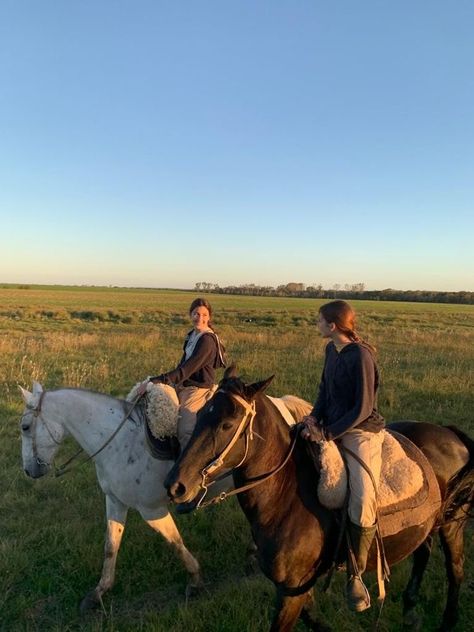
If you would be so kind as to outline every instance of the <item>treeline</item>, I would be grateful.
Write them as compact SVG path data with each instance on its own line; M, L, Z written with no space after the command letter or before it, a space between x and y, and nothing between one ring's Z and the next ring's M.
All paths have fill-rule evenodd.
M217 283L200 282L195 284L194 290L223 294L247 295L252 296L295 297L305 298L374 300L385 301L425 302L463 304L474 304L474 292L463 291L459 292L451 292L420 290L400 290L389 288L381 290L365 290L365 283L339 285L335 284L331 289L323 288L322 284L307 285L293 282L275 287L250 284L220 287Z

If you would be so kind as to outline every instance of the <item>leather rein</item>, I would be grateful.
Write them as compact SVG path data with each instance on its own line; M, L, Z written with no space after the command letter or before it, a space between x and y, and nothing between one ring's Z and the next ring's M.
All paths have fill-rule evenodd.
M64 463L55 469L55 478L70 472L77 467L83 465L93 459L108 446L118 433L132 413L141 397L137 397L128 411L112 434L100 448L86 458L72 466L67 467L84 451L82 447L75 453ZM37 405L23 414L22 419L27 415L33 415L32 428L32 447L33 455L38 465L42 465L49 466L50 464L43 461L38 457L36 434L37 419L41 419L48 433L56 445L60 445L61 441L57 440L45 420L41 413L41 409L46 391L42 391Z
M253 440L254 434L253 425L256 414L256 408L255 401L249 402L238 395L221 390L217 392L225 392L245 409L245 413L236 431L230 441L221 453L206 466L201 472L201 488L204 492L197 504L196 509L201 508L218 503L234 495L247 491L268 480L282 470L290 459L294 449L298 435L299 434L295 432L287 453L283 461L273 470L264 474L260 475L247 484L229 491L230 492L223 492L218 496L206 502L203 502L208 490L208 487L218 480L221 480L232 473L233 470L241 466L245 461L248 455L249 441ZM245 440L245 449L243 458L231 471L211 481L207 480L210 475L223 466L226 458L243 433Z

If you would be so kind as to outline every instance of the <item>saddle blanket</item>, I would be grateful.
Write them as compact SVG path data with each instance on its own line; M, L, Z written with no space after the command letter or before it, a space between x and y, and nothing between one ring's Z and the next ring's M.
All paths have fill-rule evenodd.
M432 468L423 453L407 438L393 431L385 430L382 451L382 467L378 493L380 526L383 537L392 535L409 526L420 524L433 517L441 503L439 487ZM347 489L347 472L339 449L334 441L320 443L320 475L318 483L318 496L321 504L330 509L338 509L343 507Z

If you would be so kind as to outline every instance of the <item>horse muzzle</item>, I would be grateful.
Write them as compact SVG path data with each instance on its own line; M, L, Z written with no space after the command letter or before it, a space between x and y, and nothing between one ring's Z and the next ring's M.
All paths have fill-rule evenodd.
M34 479L40 478L49 472L50 465L42 462L31 461L24 467L24 471L27 476Z
M187 513L193 510L197 504L202 491L199 485L188 488L182 480L171 471L168 475L164 482L164 485L167 490L168 496L172 501L178 505L177 509L178 513Z

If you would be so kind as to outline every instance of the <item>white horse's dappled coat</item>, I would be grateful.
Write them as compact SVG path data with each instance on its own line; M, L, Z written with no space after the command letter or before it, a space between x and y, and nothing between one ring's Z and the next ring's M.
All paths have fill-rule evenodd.
M168 499L163 482L173 462L153 459L146 448L143 425L132 417L126 420L111 441L107 443L126 416L131 404L107 395L80 389L63 389L44 392L40 384L34 383L32 392L21 389L26 406L21 421L23 467L28 475L34 478L42 477L49 469L62 440L67 434L71 434L88 455L93 455L107 444L94 458L98 482L106 497L107 530L102 575L98 585L82 602L83 609L94 605L113 584L117 557L129 507L136 509L153 529L161 533L176 550L191 576L190 586L201 585L199 564L184 545L173 519L168 510Z

